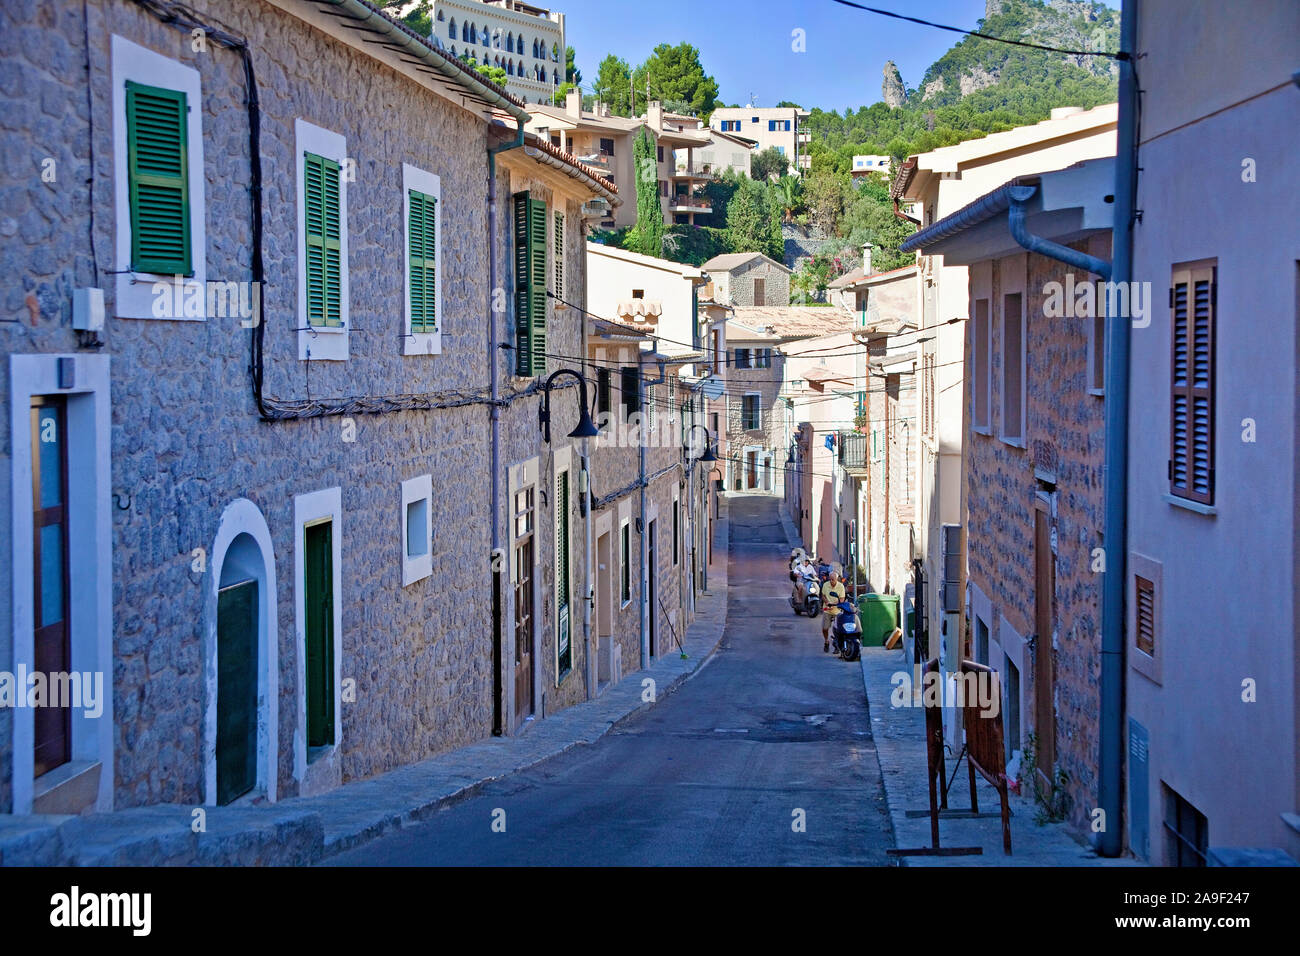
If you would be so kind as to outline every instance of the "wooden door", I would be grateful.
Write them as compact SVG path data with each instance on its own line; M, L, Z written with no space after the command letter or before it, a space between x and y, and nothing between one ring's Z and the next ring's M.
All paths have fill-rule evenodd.
M304 593L306 628L306 698L308 747L322 747L334 744L335 709L334 678L334 635L332 549L332 523L327 521L305 528Z
M72 669L69 620L69 570L67 516L68 475L67 468L66 410L63 398L34 397L30 408L32 461L34 616L33 671L47 675L70 673ZM70 760L71 742L71 711L66 700L50 699L33 711L34 735L34 777L38 777Z
M765 296L765 278L754 278L754 300L753 304L756 306L762 306L766 305Z
M649 521L647 545L648 550L647 567L648 591L648 627L649 653L651 657L657 656L658 579L656 550L656 520Z
M746 464L747 462L746 476L747 480L746 487L751 490L757 489L757 452L746 452Z
M218 594L218 650L217 729L216 751L218 803L224 805L252 790L256 782L257 682L259 591L257 580L246 580L221 589Z
M1040 502L1035 511L1035 621L1036 636L1034 661L1035 677L1035 732L1037 739L1037 767L1045 778L1044 784L1049 787L1055 764L1054 675L1052 648L1054 578L1054 557L1051 550L1050 519L1044 503Z
M611 534L607 532L600 535L597 541L597 569L595 595L596 645L594 649L597 663L597 680L603 682L612 679L612 642L614 597L612 591L614 584Z
M515 690L514 727L518 727L534 711L533 680L533 648L535 605L534 552L535 547L534 530L535 524L534 489L528 488L515 494L515 580L514 591L515 625L514 684Z

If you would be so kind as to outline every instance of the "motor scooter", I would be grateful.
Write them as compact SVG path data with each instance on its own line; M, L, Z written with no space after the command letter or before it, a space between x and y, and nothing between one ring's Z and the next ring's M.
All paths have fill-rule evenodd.
M791 577L795 582L794 592L790 599L791 606L796 614L806 614L810 617L817 617L821 610L821 585L815 576L809 574L797 575L792 570Z
M851 600L847 600L837 605L839 612L833 620L830 636L834 650L844 661L855 661L859 659L861 651L861 625L857 609Z

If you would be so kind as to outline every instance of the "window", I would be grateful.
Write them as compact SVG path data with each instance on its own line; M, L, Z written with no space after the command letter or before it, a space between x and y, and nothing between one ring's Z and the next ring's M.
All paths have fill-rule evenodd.
M436 354L440 352L440 291L438 281L440 250L438 207L440 196L440 179L436 176L403 163L407 234L407 319L403 350L406 355Z
M755 393L742 396L742 427L746 430L759 430L761 426L761 396Z
M142 276L188 277L187 288L206 288L203 150L200 78L197 71L115 35L111 42L113 73L113 130L115 201L116 316L203 321L207 305L191 310L161 307L174 299L154 294L155 281ZM190 296L197 303L207 303L206 295Z
M1206 858L1208 846L1208 819L1189 802L1164 784L1165 810L1164 828L1166 833L1166 856L1165 865L1183 867L1202 867L1207 865Z
M599 150L601 154L611 157L615 155L615 150L614 139L610 138L600 138L599 143Z
M631 563L630 540L630 525L626 522L621 525L620 534L620 590L622 606L627 606L631 600Z
M512 32L508 32L506 39L506 51L510 53L515 52L514 47L514 36Z
M401 482L402 543L403 563L402 583L404 587L430 576L432 572L431 531L431 507L432 487L430 474Z
M553 247L554 267L554 284L553 291L557 301L563 298L565 291L565 267L564 214L559 210L555 210L554 217Z
M640 414L642 407L642 403L640 387L641 381L638 368L634 367L622 367L621 372L621 400L622 422L630 422L632 414Z
M294 497L294 520L296 531L294 566L297 649L303 672L297 700L299 725L306 728L305 740L300 734L295 741L295 774L301 786L329 785L331 770L326 765L314 766L326 748L339 744L342 725L338 715L340 687L336 678L336 663L341 655L342 607L339 597L341 586L342 523L341 488L335 487Z
M597 369L597 424L603 432L608 426L612 410L611 396L612 386L610 368L601 367Z
M923 355L922 370L922 384L923 392L922 401L923 433L933 440L936 436L935 397L936 393L936 359L933 353Z
M734 350L734 366L738 369L747 369L751 368L750 359L750 350L746 348L738 348Z
M1216 263L1206 261L1174 270L1171 294L1171 439L1168 475L1170 495L1209 505L1214 501L1216 318Z
M768 127L768 131L777 131L778 121L774 120L769 120Z
M448 37L453 40L457 38L456 22L453 16L448 22ZM454 49L453 54L454 56Z
M674 566L678 566L681 547L681 506L679 500L674 500L673 515L673 538L672 561Z
M572 670L571 623L570 605L572 592L571 581L570 530L570 503L569 470L564 470L557 475L555 494L555 518L556 540L555 552L556 570L555 578L556 586L557 625L556 668L557 680Z
M989 307L989 300L985 298L976 300L974 321L972 325L972 364L973 368L972 387L973 426L978 429L988 429L990 425L991 364L990 360L991 346Z
M1131 668L1157 684L1162 683L1162 592L1163 564L1141 553L1130 552L1128 556L1128 582L1126 590L1126 624L1128 653L1126 657Z
M1155 657L1155 583L1138 574L1135 578L1136 601L1135 614L1135 641L1137 649L1151 657Z
M348 356L348 293L347 182L341 171L346 159L346 143L342 136L299 119L294 123L299 159L298 167L299 288L298 329L299 358L305 360L346 360Z
M770 368L772 364L772 349L769 347L753 350L754 364L754 368Z
M656 410L655 385L647 385L646 390L645 409L646 427L652 429L655 424Z
M781 145L778 145L775 147L779 154L785 156L785 147Z
M1004 296L1002 326L1001 435L1002 439L1017 442L1023 441L1025 436L1025 417L1024 406L1026 361L1025 318L1022 308L1022 296L1019 292Z
M632 299L644 299L644 289L632 289Z
M662 146L657 146L657 161L660 163L664 162L664 150Z
M517 376L531 376L544 374L546 370L547 305L547 253L545 203L532 199L528 191L514 194L515 292L516 329L515 351Z
M759 121L759 117L754 115L751 119L751 123L756 125Z

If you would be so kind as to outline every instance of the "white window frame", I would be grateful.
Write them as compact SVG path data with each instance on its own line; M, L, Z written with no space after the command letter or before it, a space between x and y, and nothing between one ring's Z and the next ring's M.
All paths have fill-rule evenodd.
M998 381L999 399L998 432L999 438L1003 443L1020 448L1026 447L1027 415L1027 323L1028 311L1024 289L1007 288L1003 290L999 310L999 345L1002 358L1001 374ZM1006 314L1006 299L1014 294L1020 296L1019 334L1019 351L1018 358L1020 374L1019 385L1019 433L1008 433L1006 394L1007 374L1007 331L1009 318Z
M762 392L754 391L743 393L741 404L741 427L742 431L762 431ZM750 397L756 398L756 405L757 425L753 428L747 427L744 400Z
M295 632L297 655L297 722L294 738L294 778L299 782L299 795L308 795L330 789L343 783L337 757L343 740L342 703L342 523L341 486L295 496L294 502L295 549L294 554ZM333 601L333 633L334 743L309 764L307 750L305 533L306 528L325 521L331 522L331 558Z
M299 360L324 361L346 361L349 357L349 294L348 185L349 165L345 136L317 126L299 117L295 119L295 169L297 224L297 277L298 295L296 324ZM305 212L305 168L304 155L308 152L333 160L340 165L340 327L308 327L307 302Z
M8 357L10 418L10 548L12 635L6 669L34 671L33 517L30 418L31 398L38 395L65 395L69 484L67 516L69 542L76 542L69 556L69 618L72 671L102 673L102 713L95 719L74 707L71 717L71 761L39 779L99 763L100 769L93 809L98 812L112 811L115 781L113 695L112 509L110 359L107 355L12 354ZM31 814L37 781L34 777L34 715L31 707L11 708L11 811L16 815ZM63 359L74 363L75 386L60 389L58 366Z
M115 237L115 297L113 314L119 318L203 321L206 317L206 215L201 86L199 71L115 34L111 38ZM199 315L169 314L157 317L153 307L158 295L174 296L175 276L131 272L131 226L128 160L128 135L125 86L128 81L184 92L187 100L187 171L190 218L190 242L193 276L181 279L187 303L196 292L204 305ZM166 283L166 292L157 289L158 283ZM177 312L173 306L167 313Z
M442 206L439 176L403 162L402 215L404 240L403 257L405 281L403 356L440 355L443 323L442 292L444 286L441 253L443 243ZM412 333L410 257L410 207L409 194L412 189L430 196L436 200L435 227L435 331L431 333Z
M402 586L406 587L432 575L433 530L432 519L432 484L431 475L426 474L401 482L401 507L400 511L402 570ZM426 550L423 554L411 555L409 550L408 529L408 506L423 502L427 524L428 538L425 542Z
M1126 641L1128 653L1126 658L1131 669L1158 685L1162 685L1163 631L1163 566L1161 562L1142 553L1130 550L1128 558L1126 589ZM1138 648L1136 641L1136 580L1139 575L1153 584L1154 646L1154 656Z

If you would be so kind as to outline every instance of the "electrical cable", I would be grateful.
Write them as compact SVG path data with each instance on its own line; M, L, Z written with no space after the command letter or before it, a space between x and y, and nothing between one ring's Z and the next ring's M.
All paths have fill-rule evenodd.
M1058 48L1029 42L996 36L980 32L941 24L857 3L852 0L834 0L832 1L848 7L941 30L980 38L1005 44L1063 54L1081 56L1098 56L1116 60L1126 61L1132 59L1127 52L1091 51Z

